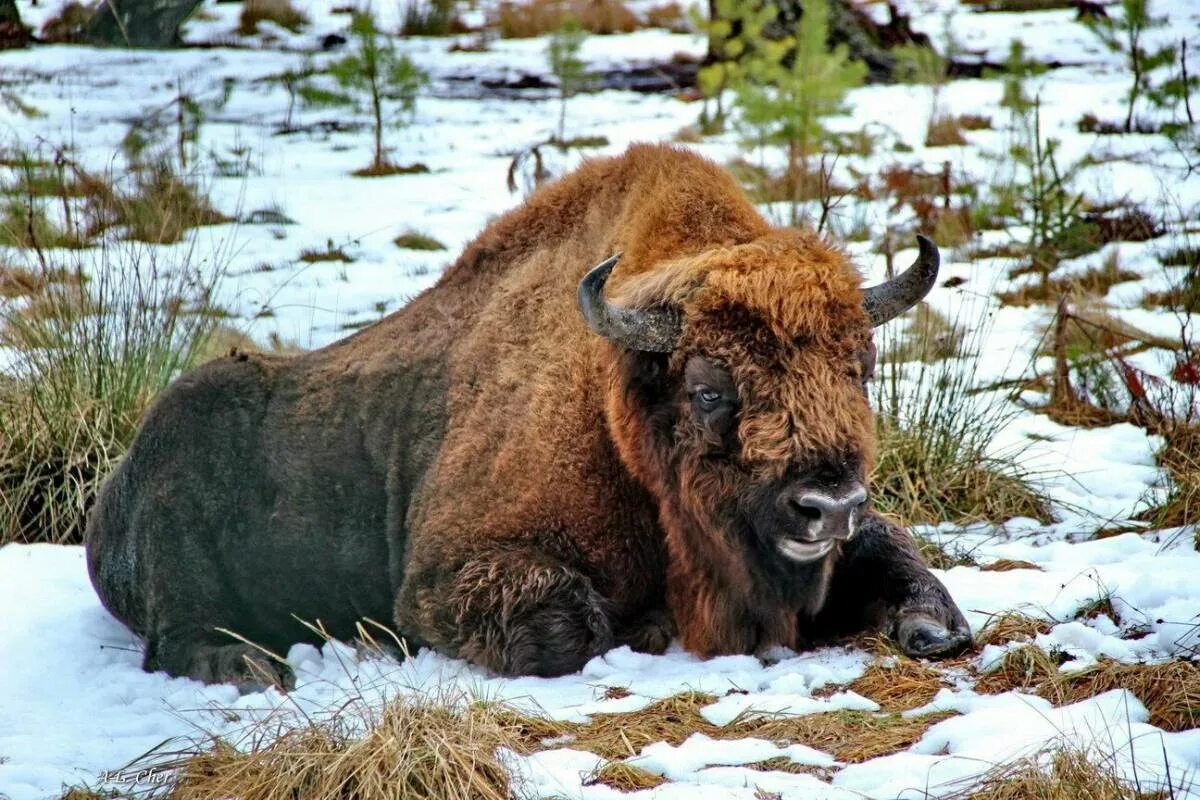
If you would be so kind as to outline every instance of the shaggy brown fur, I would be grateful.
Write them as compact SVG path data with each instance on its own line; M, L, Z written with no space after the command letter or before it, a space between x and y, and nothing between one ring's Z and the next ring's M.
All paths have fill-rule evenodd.
M891 629L910 651L926 654L963 646L966 623L904 534L867 515L855 537L815 564L785 564L770 538L783 523L776 497L799 481L865 481L873 459L873 421L861 383L871 333L856 272L843 253L809 232L770 229L725 170L682 149L637 144L620 157L592 160L488 226L434 287L392 316L330 347L292 359L258 356L216 363L186 378L163 397L89 523L89 565L106 605L149 640L147 665L210 679L228 677L228 655L213 655L209 626L224 626L277 648L303 637L289 617L319 618L338 636L355 616L378 616L385 602L404 636L506 673L560 674L619 642L654 651L666 646L676 621L686 647L698 653L752 652L774 644L796 645L866 627ZM683 336L670 355L623 351L588 330L576 306L576 288L587 269L618 250L625 254L608 283L609 300L633 308L669 306L682 312ZM693 414L686 376L697 370L726 376L737 399L736 423L720 431ZM258 481L216 498L232 472ZM229 564L246 560L269 565L265 573ZM197 426L208 433L165 432L170 426ZM196 578L225 564L224 580ZM181 568L179 549L200 556Z

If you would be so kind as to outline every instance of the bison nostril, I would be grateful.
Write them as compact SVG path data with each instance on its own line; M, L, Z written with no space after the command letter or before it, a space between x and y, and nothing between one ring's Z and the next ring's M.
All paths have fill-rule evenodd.
M792 506L796 514L802 519L808 521L819 521L823 514L823 509L818 505L806 502L807 498L803 497L798 499L793 500Z
M860 484L853 484L847 490L834 495L810 489L792 493L787 496L787 503L790 511L811 536L823 539L828 538L848 539L854 535L859 516L868 504L868 496L865 488Z

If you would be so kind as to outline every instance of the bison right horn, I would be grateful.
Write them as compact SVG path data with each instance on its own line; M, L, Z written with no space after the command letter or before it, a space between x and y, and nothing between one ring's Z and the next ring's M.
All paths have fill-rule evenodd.
M610 304L604 299L603 290L613 268L622 256L618 253L591 269L579 283L578 300L583 317L592 331L623 348L639 351L667 353L673 350L681 333L681 322L678 314L661 309L649 310L626 309Z
M912 307L924 297L934 285L938 274L940 258L937 247L929 238L918 234L919 255L916 261L908 270L887 282L864 290L864 306L874 328L900 315Z

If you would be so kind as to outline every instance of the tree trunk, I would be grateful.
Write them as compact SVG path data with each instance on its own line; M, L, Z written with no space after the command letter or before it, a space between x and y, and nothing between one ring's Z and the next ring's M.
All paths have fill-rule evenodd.
M200 3L200 0L105 0L94 15L88 25L87 38L93 44L123 47L167 48L176 46L179 42L179 27Z
M0 0L0 50L25 47L28 43L30 38L30 30L22 24L15 0Z

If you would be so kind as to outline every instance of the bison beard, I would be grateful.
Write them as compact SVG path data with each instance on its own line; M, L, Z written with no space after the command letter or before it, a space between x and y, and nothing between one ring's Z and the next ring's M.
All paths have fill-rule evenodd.
M875 434L864 388L874 362L871 327L915 304L936 278L936 250L924 240L917 266L896 281L864 291L844 253L809 232L770 228L724 170L684 150L642 144L615 158L593 160L490 225L435 285L403 309L346 340L294 358L240 353L184 375L157 400L88 518L87 549L90 577L106 607L146 640L145 669L250 687L267 680L287 684L291 675L224 631L277 651L313 636L298 620L318 620L334 637L353 638L359 620L391 621L412 646L427 645L507 674L562 675L616 644L660 652L675 634L696 654L751 653L775 645L801 647L860 630L890 631L911 654L951 653L970 642L964 618L903 533L869 512L865 499Z

